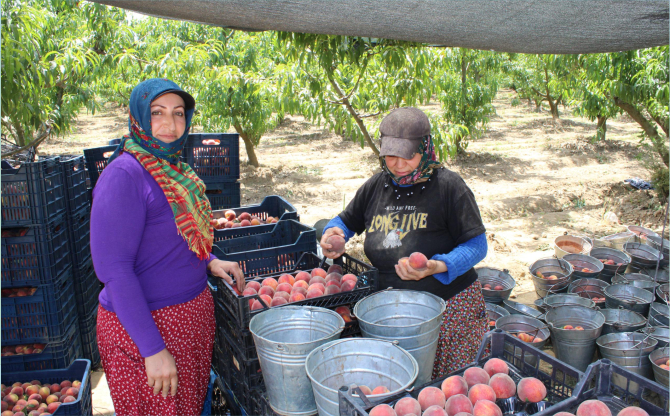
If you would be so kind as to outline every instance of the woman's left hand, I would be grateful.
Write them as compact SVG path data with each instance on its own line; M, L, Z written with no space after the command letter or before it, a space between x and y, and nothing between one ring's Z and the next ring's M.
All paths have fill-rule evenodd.
M413 269L407 262L399 262L395 266L396 273L402 280L417 281L437 273L441 273L447 271L446 263L436 260L428 260L426 269L420 270Z
M210 261L207 267L208 272L213 275L224 279L232 286L236 286L240 293L244 291L245 287L245 281L243 273L237 262L231 262L215 259ZM230 275L234 276L235 285L233 281Z

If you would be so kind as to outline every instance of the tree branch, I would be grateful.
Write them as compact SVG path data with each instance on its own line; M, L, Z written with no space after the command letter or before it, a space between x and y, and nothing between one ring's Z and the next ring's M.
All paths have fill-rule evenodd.
M9 152L3 152L1 157L4 158L20 153L32 147L36 147L40 144L47 138L48 138L51 131L51 127L47 127L45 131L30 143L24 146Z
M669 164L668 158L669 152L668 148L666 144L667 137L661 137L653 124L647 120L640 110L634 105L624 101L617 97L613 97L614 104L620 108L633 118L642 128L645 133L650 139L654 149L662 159L666 166L666 168Z

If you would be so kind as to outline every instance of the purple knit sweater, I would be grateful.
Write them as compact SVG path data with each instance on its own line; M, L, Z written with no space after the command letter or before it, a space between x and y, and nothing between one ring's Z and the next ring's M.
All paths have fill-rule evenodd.
M142 356L147 357L159 352L166 347L151 314L151 311L193 300L207 287L206 269L208 261L200 261L195 253L189 250L187 242L178 233L171 208L160 186L132 155L124 152L103 171L94 189L91 219L91 251L96 275L106 285L99 297L101 305L106 309L117 314L119 320L138 347Z

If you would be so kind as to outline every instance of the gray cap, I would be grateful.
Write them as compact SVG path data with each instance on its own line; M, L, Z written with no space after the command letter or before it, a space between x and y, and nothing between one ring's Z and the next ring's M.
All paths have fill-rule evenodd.
M394 110L383 119L379 127L381 142L380 156L395 156L410 160L417 152L422 139L426 136L430 135L430 121L424 112L417 108L411 107L405 107Z

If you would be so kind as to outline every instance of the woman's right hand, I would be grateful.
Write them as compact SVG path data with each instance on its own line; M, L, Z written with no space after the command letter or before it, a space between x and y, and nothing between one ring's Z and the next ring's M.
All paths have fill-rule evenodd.
M334 259L340 257L343 253L334 252L330 251L332 245L326 242L329 237L333 235L338 235L345 239L345 235L343 230L337 227L333 227L327 229L323 234L320 243L324 256L330 259Z
M165 347L163 350L151 356L145 358L145 365L148 385L153 388L153 394L156 395L161 391L164 398L169 394L175 396L177 392L178 380L177 370L175 360L168 350Z

